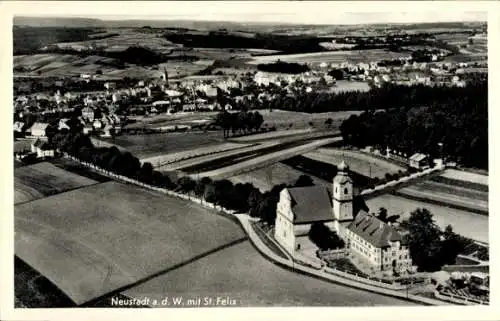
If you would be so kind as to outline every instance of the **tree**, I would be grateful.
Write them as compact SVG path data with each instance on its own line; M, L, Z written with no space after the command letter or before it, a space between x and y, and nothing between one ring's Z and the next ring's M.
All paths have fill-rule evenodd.
M249 210L249 213L251 217L259 216L258 209L259 204L262 200L262 195L260 191L258 189L254 188L249 195L248 198L247 202Z
M151 183L153 182L153 167L150 162L145 162L142 166L139 172L138 177L139 181L150 184Z
M297 187L301 187L314 186L314 183L311 177L303 174L302 176L301 174L293 186Z
M194 190L195 195L199 197L204 196L206 186L212 183L212 180L208 177L203 177L203 178L197 181Z
M443 262L440 257L441 253L441 244L440 240L441 232L435 223L430 212L424 208L418 208L410 214L409 219L402 222L401 226L409 231L408 238L408 242L410 253L413 263L417 266L420 271L436 271L440 269L443 264Z
M182 192L187 193L189 193L193 191L196 185L196 183L191 177L187 176L182 176L177 182L177 189Z
M379 211L377 218L384 222L387 222L388 215L386 214L388 213L386 208L382 207L381 208L380 206Z
M336 232L330 230L327 226L320 222L316 222L312 224L312 225L308 235L311 241L317 245L321 250L328 250L342 248L345 246L345 242L338 236Z

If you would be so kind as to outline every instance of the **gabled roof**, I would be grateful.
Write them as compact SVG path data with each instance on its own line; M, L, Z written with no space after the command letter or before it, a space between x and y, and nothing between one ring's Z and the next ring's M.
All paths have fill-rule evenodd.
M426 155L419 153L417 153L413 155L410 158L410 160L415 161L419 161L417 162L424 160L426 157Z
M31 131L36 130L41 130L45 131L48 126L48 123L42 123L36 122L32 125L31 130Z
M394 242L399 241L403 243L405 242L399 233L394 227L383 222L374 216L369 214L366 211L360 210L355 218L347 227L350 230L374 246L378 248L390 246L390 242Z
M327 188L320 186L311 186L309 187L303 187L287 188L287 190L290 195L292 200L291 205L294 216L294 224L300 224L324 221L330 221L334 219L330 193Z

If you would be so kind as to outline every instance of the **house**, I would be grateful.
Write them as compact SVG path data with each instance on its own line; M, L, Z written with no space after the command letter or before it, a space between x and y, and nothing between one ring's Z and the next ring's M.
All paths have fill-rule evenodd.
M23 128L25 124L24 122L16 121L15 123L14 121L13 127L13 131L18 132L22 132Z
M417 168L417 169L425 167L427 165L427 156L423 154L419 153L416 153L410 157L409 160L410 167Z
M30 132L31 136L38 137L46 137L46 130L48 126L48 123L45 123L35 122L32 126L28 131Z
M82 117L88 121L91 122L95 121L94 120L95 114L93 109L89 107L86 107L82 109Z
M69 119L67 118L64 118L60 119L60 120L58 124L58 130L60 130L65 129L70 130L70 128L67 123Z
M92 124L85 124L83 128L83 133L87 135L88 134L89 134L93 131L93 127Z
M307 235L314 223L322 223L336 233L345 241L347 252L379 271L404 271L413 269L408 247L403 236L395 228L363 210L354 208L353 204L354 188L352 180L348 174L349 168L343 161L338 167L338 172L333 181L332 195L328 189L322 186L285 188L281 191L279 201L277 205L277 212L274 235L276 240L290 255L294 256L298 254L301 248L301 242L300 236Z
M39 158L50 157L54 157L55 155L55 150L54 146L45 141L38 138L32 143L31 148L32 153L36 153L38 159Z
M194 111L196 109L196 105L194 104L185 104L182 106L182 110L185 112L190 111Z

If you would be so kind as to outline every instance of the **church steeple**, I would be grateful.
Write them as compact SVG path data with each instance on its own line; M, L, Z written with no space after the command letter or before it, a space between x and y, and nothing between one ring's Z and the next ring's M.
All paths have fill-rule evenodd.
M348 221L353 219L353 184L352 180L349 175L349 167L344 160L337 167L338 171L337 175L333 178L333 211L334 217L336 221Z

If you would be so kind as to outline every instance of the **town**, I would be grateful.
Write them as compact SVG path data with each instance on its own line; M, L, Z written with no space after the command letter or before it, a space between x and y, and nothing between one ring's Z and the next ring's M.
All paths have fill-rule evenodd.
M241 25L207 25L199 30L168 25L156 26L146 20L133 27L32 26L36 18L19 18L14 21L14 82L13 123L15 254L15 307L112 307L115 301L138 307L158 307L164 297L186 297L186 305L203 306L200 298L214 298L213 306L489 305L488 166L488 69L486 22L442 24L425 26L367 25L334 32L325 26L312 27L302 35Z

